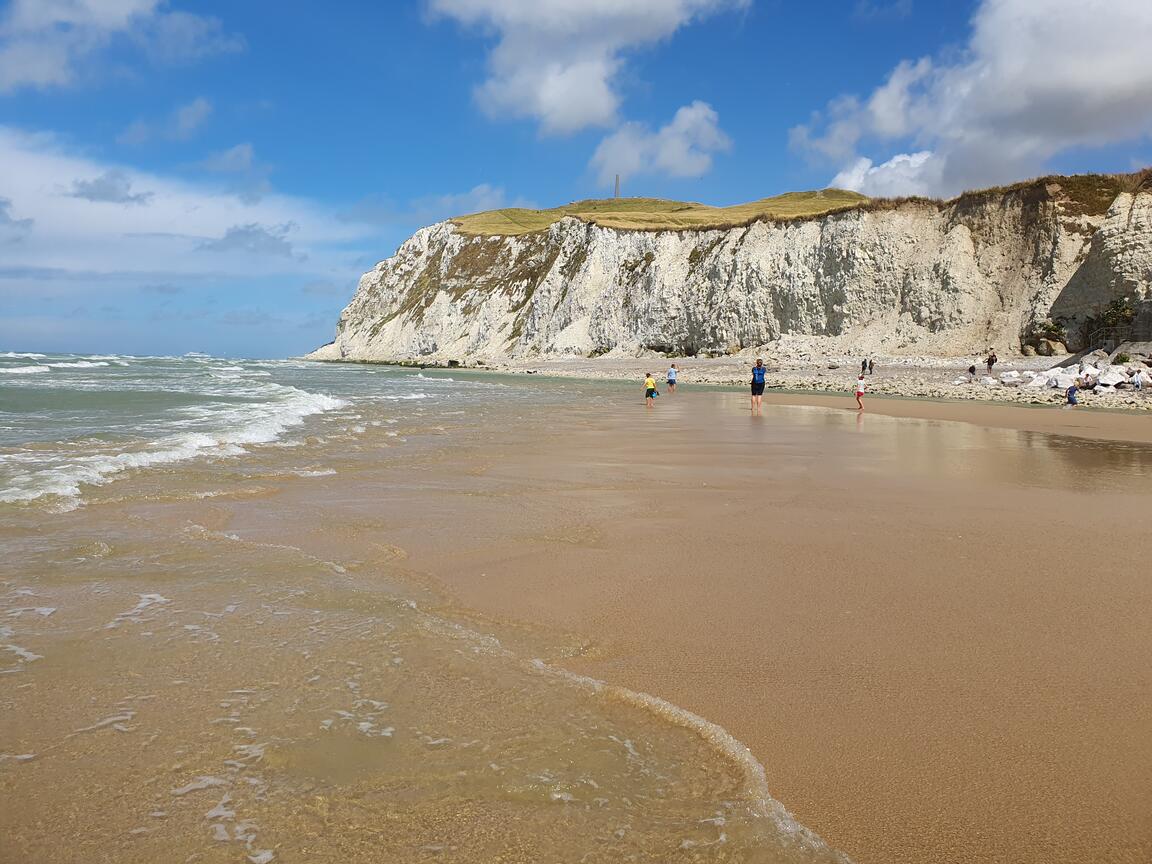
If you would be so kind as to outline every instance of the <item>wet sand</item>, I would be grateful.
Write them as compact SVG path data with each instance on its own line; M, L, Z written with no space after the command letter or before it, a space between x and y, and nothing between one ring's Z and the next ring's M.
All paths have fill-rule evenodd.
M766 767L769 791L804 824L859 862L1147 863L1152 852L1152 589L1144 571L1151 551L1152 431L1142 417L874 399L861 417L841 398L769 396L763 417L749 417L743 393L684 390L646 411L632 387L518 380L528 399L444 402L403 424L372 426L372 409L294 447L270 447L237 461L142 472L90 493L84 509L39 517L31 510L2 529L13 555L0 569L10 640L40 655L2 678L3 753L38 755L0 764L0 859L46 861L236 860L241 851L275 850L276 860L577 860L594 847L599 860L790 861L740 837L744 776L711 740L629 701L595 700L539 680L528 657L659 697L726 728ZM633 753L617 740L637 741L656 772L633 777ZM582 796L649 795L591 810ZM485 658L488 633L499 637L500 657ZM588 793L591 776L612 792ZM624 846L612 831L632 825Z
M1146 571L1152 548L1146 513L1152 500L1152 450L1145 445L1085 440L1093 436L1146 443L1152 435L1143 417L890 401L882 407L896 418L784 404L824 400L773 396L761 418L749 418L742 395L687 392L662 398L654 411L602 417L514 447L494 443L435 471L445 483L466 474L470 491L428 513L451 543L413 527L404 539L414 565L446 590L456 613L562 629L579 648L561 662L572 670L660 696L724 726L765 763L772 792L806 825L860 862L1145 862L1152 857L1152 591Z

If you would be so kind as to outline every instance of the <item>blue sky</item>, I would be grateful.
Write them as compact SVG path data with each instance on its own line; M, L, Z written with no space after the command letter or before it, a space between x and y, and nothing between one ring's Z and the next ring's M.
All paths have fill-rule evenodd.
M0 4L0 349L273 356L297 355L328 340L359 276L423 224L470 211L510 205L545 206L609 194L612 174L624 174L624 193L733 204L791 190L841 185L873 194L944 194L1049 172L1124 171L1152 163L1152 4L1144 0L838 0L427 0L310 4L193 2L186 0L10 0Z

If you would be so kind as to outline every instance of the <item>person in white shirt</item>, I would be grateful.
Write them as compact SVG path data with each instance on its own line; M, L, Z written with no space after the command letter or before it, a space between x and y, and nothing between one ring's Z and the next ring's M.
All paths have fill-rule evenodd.
M865 392L866 388L865 376L861 374L856 381L855 390L855 395L858 406L858 410L863 410L862 396Z

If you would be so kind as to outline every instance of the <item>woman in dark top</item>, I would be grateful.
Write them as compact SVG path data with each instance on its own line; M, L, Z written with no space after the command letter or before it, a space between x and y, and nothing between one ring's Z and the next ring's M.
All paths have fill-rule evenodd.
M765 383L766 368L764 367L762 358L758 358L755 365L752 369L751 392L751 410L753 414L761 414L761 407L762 397L765 387Z

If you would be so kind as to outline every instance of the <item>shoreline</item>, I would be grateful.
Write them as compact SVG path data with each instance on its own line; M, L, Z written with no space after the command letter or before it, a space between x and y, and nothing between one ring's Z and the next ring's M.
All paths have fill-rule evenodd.
M966 423L987 427L1068 436L1092 440L1152 443L1152 424L1143 412L1152 409L1152 392L1141 396L1145 404L1136 407L1086 400L1074 410L1064 410L1059 394L1045 401L1032 400L1026 401L989 398L988 391L968 392L973 394L921 395L869 391L864 396L865 412L887 416ZM587 369L570 370L549 366L544 372L526 369L427 365L417 366L370 360L315 360L309 362L372 365L473 376L478 375L538 381L552 380L591 383L636 383L637 375L622 375L618 365L599 375L589 375ZM795 389L771 384L765 390L764 404L818 407L857 412L850 386L840 390ZM730 393L747 387L744 382L682 380L682 392L713 392ZM626 361L630 365L642 370L645 360Z
M400 368L548 377L592 381L638 381L651 371L662 384L668 363L677 363L683 384L699 386L746 387L749 371L756 357L763 356L768 370L767 381L769 389L820 394L852 393L861 359L847 356L799 354L784 356L747 351L737 355L716 358L638 357L553 357L533 359L473 358L464 361L444 360L297 358L308 362L377 365ZM1064 404L1063 388L1028 386L1029 376L1075 369L1073 354L1060 357L1009 357L996 363L994 374L1018 373L1017 377L1006 381L987 376L983 360L971 357L901 356L876 357L876 372L867 374L868 393L893 397L986 402L1039 406ZM1152 382L1140 390L1103 388L1096 391L1080 390L1081 406L1128 411L1152 411ZM1152 359L1139 356L1129 362L1131 368L1143 367L1146 381L1152 381ZM974 364L979 372L971 380L966 370ZM1093 358L1085 358L1086 365L1091 366Z

